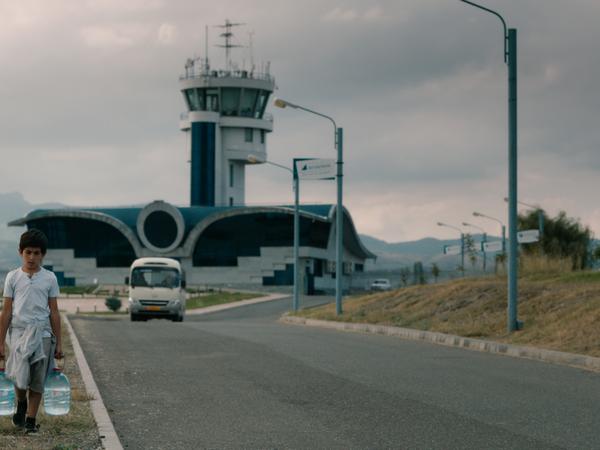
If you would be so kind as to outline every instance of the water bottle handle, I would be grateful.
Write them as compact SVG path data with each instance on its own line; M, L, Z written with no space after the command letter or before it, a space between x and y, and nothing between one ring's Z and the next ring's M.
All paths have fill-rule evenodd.
M64 372L66 358L65 357L63 353L63 357L60 360L55 358L54 359L54 364L55 370L59 370L60 372ZM61 361L62 359L62 366L61 368L58 362L59 361Z

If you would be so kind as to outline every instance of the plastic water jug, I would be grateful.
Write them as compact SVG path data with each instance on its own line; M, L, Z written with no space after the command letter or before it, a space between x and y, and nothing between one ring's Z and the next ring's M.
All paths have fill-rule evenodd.
M45 413L49 415L63 415L68 414L70 407L71 390L69 381L65 374L58 368L55 368L46 379L45 388L43 396L44 406Z
M5 377L5 369L0 367L0 415L11 415L14 413L15 405L15 393L13 384L10 380Z

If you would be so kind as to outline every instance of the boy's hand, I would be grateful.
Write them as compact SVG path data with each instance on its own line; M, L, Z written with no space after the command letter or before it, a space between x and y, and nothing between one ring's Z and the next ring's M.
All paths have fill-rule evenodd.
M63 352L62 354L62 350L61 346L57 345L55 351L54 355L55 359L62 359L64 356Z

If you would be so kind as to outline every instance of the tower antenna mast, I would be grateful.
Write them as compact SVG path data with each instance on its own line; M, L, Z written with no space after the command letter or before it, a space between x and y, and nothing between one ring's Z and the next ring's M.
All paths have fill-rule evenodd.
M231 43L231 39L233 36L232 30L231 32L232 27L237 26L246 25L243 23L231 23L227 18L224 25L218 25L215 27L222 28L226 31L220 34L221 37L225 38L225 45L216 45L219 47L225 48L226 56L226 69L228 72L231 68L230 49L232 48L243 47L240 45L235 45Z
M205 25L205 70L207 74L209 71L209 66L208 47L208 25Z
M253 73L254 71L254 50L253 37L255 33L254 31L250 31L249 33L248 31L249 39L249 47L250 67L250 72Z

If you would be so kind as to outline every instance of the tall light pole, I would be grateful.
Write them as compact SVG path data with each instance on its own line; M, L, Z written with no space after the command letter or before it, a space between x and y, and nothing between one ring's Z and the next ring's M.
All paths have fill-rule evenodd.
M508 168L508 196L509 240L508 291L507 328L509 332L520 329L522 325L517 319L518 286L517 273L517 153L517 30L513 28L508 28L503 17L497 12L467 0L460 0L463 2L492 14L499 18L502 23L504 34L504 59L508 67Z
M334 119L329 116L279 98L274 99L274 105L281 108L289 107L301 110L319 116L328 120L333 124L334 130L334 145L337 150L337 159L336 163L337 167L336 177L337 185L336 228L336 315L342 315L342 290L343 286L342 282L343 272L343 179L343 129L337 125Z
M465 269L464 266L464 234L462 230L460 228L440 222L437 222L438 227L439 226L451 228L455 230L459 231L460 235L461 257L461 271L463 278L464 276Z
M293 304L292 302L293 311L298 311L299 307L299 285L298 281L299 261L299 180L295 165L293 170L288 167L269 161L260 159L253 155L249 155L247 159L251 164L264 163L286 170L292 174L294 195L294 212L293 235L293 257L294 261L293 286Z
M482 241L483 245L482 244L483 262L483 271L486 272L486 253L484 245L485 245L487 237L487 235L484 229L476 225L465 222L462 223L463 227L464 226L475 228L479 230L483 233Z

